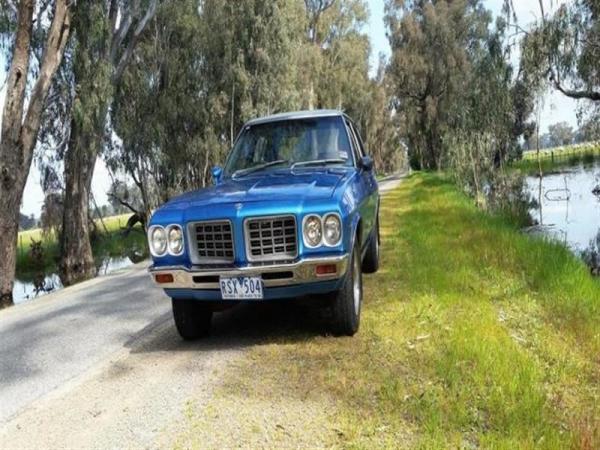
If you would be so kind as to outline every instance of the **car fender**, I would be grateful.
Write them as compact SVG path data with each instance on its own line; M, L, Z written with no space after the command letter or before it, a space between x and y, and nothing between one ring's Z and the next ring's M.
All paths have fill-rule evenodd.
M361 220L360 214L357 209L351 216L350 227L350 231L348 253L352 252L353 249L356 242L357 237L359 236L358 231ZM362 247L361 250L362 252Z

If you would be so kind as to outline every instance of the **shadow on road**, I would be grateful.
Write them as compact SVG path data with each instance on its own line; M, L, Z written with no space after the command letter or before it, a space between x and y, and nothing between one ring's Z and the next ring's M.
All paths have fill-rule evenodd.
M267 344L275 342L284 343L303 341L316 336L321 336L327 334L328 311L322 299L307 298L296 300L269 301L263 303L241 304L229 310L214 314L210 337L191 342L183 341L178 334L170 314L162 316L141 333L148 335L147 340L134 337L125 345L134 353L169 351L204 351L230 349L240 349L248 346ZM152 329L160 329L159 333L152 333Z

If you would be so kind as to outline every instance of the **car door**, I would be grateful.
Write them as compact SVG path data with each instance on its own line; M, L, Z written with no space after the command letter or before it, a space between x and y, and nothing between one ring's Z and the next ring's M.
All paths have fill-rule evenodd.
M378 198L378 189L374 169L366 170L360 167L360 159L366 155L363 143L359 133L353 123L348 120L347 123L349 130L359 173L359 180L360 212L363 223L361 237L361 242L366 245L371 232L374 226L377 212Z

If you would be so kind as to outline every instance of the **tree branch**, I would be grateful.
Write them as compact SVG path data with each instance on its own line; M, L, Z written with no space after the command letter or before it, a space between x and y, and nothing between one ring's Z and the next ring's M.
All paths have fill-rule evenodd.
M113 193L109 193L107 195L112 198L113 198L121 204L136 214L139 214L139 211L133 207L130 203L122 199Z
M61 62L70 31L70 14L69 7L66 0L57 0L54 17L49 32L41 63L39 76L32 90L31 97L25 120L23 125L24 129L21 136L24 153L23 164L29 164L40 125L42 109L45 103L52 79Z
M157 0L152 0L145 15L138 23L136 27L125 51L122 55L113 74L113 83L116 83L121 77L130 60L140 35L143 31L148 23L155 15L157 6Z
M12 0L6 0L7 3L9 7L13 12L16 16L18 12L16 5L15 7L15 5Z
M575 99L586 99L594 101L600 101L600 92L591 90L572 90L564 88L558 81L553 80L553 83L556 89L566 96Z

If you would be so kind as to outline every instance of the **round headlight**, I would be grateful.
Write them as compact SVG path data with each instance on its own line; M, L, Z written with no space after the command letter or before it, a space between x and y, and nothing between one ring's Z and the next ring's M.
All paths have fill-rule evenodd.
M322 238L322 226L320 217L313 215L305 217L303 228L303 233L304 241L307 247L316 247L320 245Z
M151 252L154 256L162 256L166 253L167 249L167 234L165 230L162 226L155 226L150 229L148 234L149 238L149 245Z
M167 233L168 239L168 252L174 256L180 255L183 251L184 246L183 243L183 233L181 228L177 225L171 225L168 229Z
M336 214L329 214L324 217L323 223L323 230L324 240L326 245L333 246L338 245L341 239L342 234L341 227L341 222L339 218Z

